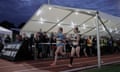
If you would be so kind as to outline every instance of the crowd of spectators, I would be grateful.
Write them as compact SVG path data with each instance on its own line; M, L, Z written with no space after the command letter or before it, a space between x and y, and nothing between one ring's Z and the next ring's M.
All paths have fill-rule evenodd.
M53 52L53 56L56 48L56 45L51 43L56 43L56 34L54 33L49 34L49 37L48 34L45 32L38 32L34 34L29 35L31 36L30 37L26 36L28 35L24 33L20 35L18 34L16 35L15 42L19 43L20 42L24 42L26 46L27 45L29 48L29 53L30 51L32 55L34 52L33 46L35 46L37 50L37 56L38 58L45 57L49 57L50 55L50 51L52 51ZM80 35L80 40L79 44L81 48L80 49L80 55L83 56L87 56L85 57L92 56L96 56L97 54L97 41L95 36L89 36L85 37L87 36L84 37ZM113 40L109 38L105 37L101 37L100 40L101 55L106 54L117 53L115 52L119 53L120 51L120 40ZM65 52L66 50L67 56L69 56L71 49L71 43L70 39L72 35L71 33L70 35L66 35ZM0 51L2 50L4 45L8 44L12 42L12 40L8 34L4 40L4 44L5 43L3 46L1 37L0 38ZM40 44L42 43L49 43L47 44Z

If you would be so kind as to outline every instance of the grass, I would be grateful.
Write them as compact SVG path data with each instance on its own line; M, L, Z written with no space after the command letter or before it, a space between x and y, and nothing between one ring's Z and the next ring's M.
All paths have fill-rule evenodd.
M99 69L95 68L97 69L93 69L82 71L85 72L120 72L120 64L112 64L114 65L104 66L101 68Z

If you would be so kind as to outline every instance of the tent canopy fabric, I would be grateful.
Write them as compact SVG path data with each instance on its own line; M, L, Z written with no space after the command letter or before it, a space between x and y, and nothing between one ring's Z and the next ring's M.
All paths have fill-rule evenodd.
M12 35L12 31L7 29L0 26L0 34L5 34Z
M87 35L96 35L96 26L95 22L96 18L96 12L98 11L92 10L80 9L64 7L60 6L52 5L44 5L42 6L41 6L31 18L21 30L21 32L39 32L41 28L43 30L41 31L52 32L57 32L57 31L59 27L63 27L64 33L73 33L72 29L74 28L72 27L78 26L80 31L80 34ZM120 17L116 17L102 12L99 12L99 15L101 19L107 28L112 34L114 36L119 35L120 33ZM105 30L104 26L99 22L100 26L99 24L100 31L100 35L108 35L106 31Z

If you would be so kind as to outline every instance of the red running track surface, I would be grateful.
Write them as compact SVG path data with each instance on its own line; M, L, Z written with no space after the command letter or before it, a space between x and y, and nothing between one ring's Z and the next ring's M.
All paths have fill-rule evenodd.
M68 70L76 68L79 68L93 65L97 65L97 57L82 57L80 58L75 58L74 61L73 66L74 67L70 68L67 66L69 62L69 59L66 59L58 60L58 64L55 66L50 66L50 64L54 61L50 60L34 60L26 61L16 62L12 62L2 59L0 59L0 72L56 72ZM120 61L120 54L114 54L110 55L106 55L102 56L102 60L104 63L102 64L116 61Z

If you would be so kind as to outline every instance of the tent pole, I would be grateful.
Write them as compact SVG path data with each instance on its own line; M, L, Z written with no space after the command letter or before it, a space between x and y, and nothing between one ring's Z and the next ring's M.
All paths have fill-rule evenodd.
M98 19L104 27L105 29L108 33L111 39L113 40L112 34L110 32L102 20L100 16L98 16Z
M50 5L50 0L48 0L48 5Z
M96 21L95 19L96 27L97 39L97 51L98 63L98 68L101 68L101 57L100 44L100 40L99 27L98 16L99 12L97 10L96 17Z

